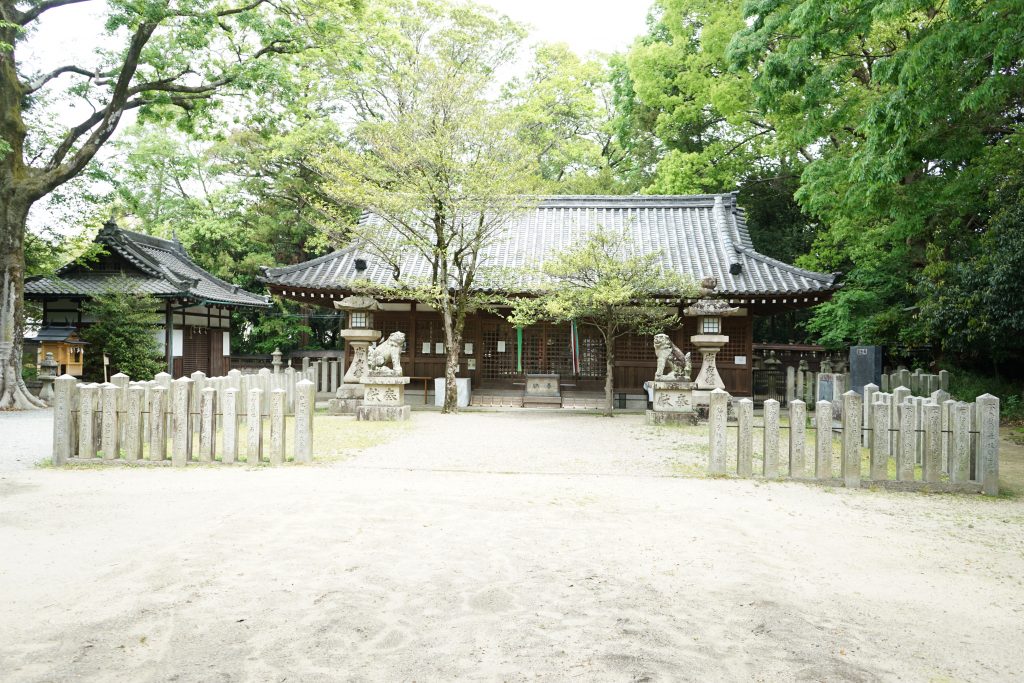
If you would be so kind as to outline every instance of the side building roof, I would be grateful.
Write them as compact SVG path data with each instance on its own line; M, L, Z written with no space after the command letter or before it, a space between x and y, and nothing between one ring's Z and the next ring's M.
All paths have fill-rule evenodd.
M838 273L826 274L804 270L758 253L751 242L742 208L737 206L735 193L712 195L666 196L561 196L544 198L506 226L505 238L485 249L483 264L525 273L514 286L525 292L533 287L527 269L541 265L547 256L566 248L600 227L620 231L640 252L659 253L664 268L698 280L711 276L717 279L717 295L726 297L791 296L829 293L838 288ZM276 268L264 268L263 280L276 290L296 289L331 291L348 290L356 280L368 280L377 285L395 285L394 268L390 263L355 244L301 264ZM403 253L398 267L402 277L427 278L431 267L421 255L410 249ZM378 216L365 212L360 221L388 230ZM365 263L365 270L356 270L357 259Z
M269 297L252 293L218 278L196 264L177 240L169 240L122 229L112 221L104 225L95 239L109 254L121 257L128 265L114 272L108 269L91 269L88 264L73 262L60 269L54 277L36 277L26 279L25 296L29 299L76 298L89 298L105 292L111 277L127 278L131 282L135 291L163 298L180 298L227 307L269 307Z

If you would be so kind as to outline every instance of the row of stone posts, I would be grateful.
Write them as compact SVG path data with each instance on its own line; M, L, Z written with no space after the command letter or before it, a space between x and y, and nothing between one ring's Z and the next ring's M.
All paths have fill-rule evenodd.
M789 440L784 453L780 446L780 402L765 400L760 475L772 479L782 477L828 480L849 487L861 487L863 479L873 483L898 482L897 488L978 491L991 495L998 495L999 445L999 399L986 393L971 404L943 399L940 391L932 398L911 397L908 389L900 387L891 395L872 384L865 386L865 396L851 390L842 395L841 426L835 427L831 402L818 401L812 428L816 431L813 447L813 475L808 476L806 450L807 411L805 402L795 398L789 405ZM730 397L726 391L712 391L709 415L709 475L729 474L728 408ZM754 433L753 402L747 398L736 401L737 432L735 473L741 477L753 477ZM840 448L837 472L834 460L834 430L839 432ZM867 470L862 465L862 456L867 455ZM866 440L867 454L861 452ZM894 476L889 473L893 463Z
M301 375L314 383L317 393L333 395L342 384L345 370L343 359L312 359L304 356L301 360ZM262 369L276 376L296 371L290 364L284 368L283 355L280 350L276 350L271 354L272 360L272 369Z
M949 392L950 373L944 369L936 373L925 373L920 369L916 369L912 372L905 368L901 367L894 372L882 375L880 389L884 392L894 391L897 387L903 387L908 389L911 395L928 397L938 391Z
M116 375L106 384L79 383L74 376L64 375L55 382L52 462L59 466L74 458L89 460L102 455L103 460L166 461L169 444L172 465L183 466L190 462L231 464L238 461L244 400L246 436L246 462L256 464L264 459L271 464L282 464L290 452L298 463L312 460L312 432L316 385L307 378L290 383L272 381L269 371L247 376L232 370L228 377L207 378L201 373L172 381L168 373L161 373L151 382L133 382L125 375ZM289 447L286 436L286 415L294 415L294 443ZM263 447L263 418L269 418L269 447ZM219 459L217 445L218 419L220 423Z

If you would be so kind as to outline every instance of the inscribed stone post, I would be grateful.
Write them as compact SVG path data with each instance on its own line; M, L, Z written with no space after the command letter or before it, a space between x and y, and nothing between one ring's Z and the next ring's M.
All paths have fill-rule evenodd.
M212 462L215 456L216 428L216 388L209 386L202 390L200 401L200 419L199 460L203 462Z
M737 430L738 434L737 449L737 474L741 477L752 477L753 420L753 403L750 399L744 398L737 402Z
M127 422L123 415L127 408L127 404L128 388L130 383L130 379L128 375L120 372L110 376L110 382L120 390L117 400L117 405L119 429L119 443L123 444L126 437L125 435Z
M841 464L842 476L846 487L855 488L860 486L861 478L861 457L860 452L862 441L862 421L863 415L860 394L852 390L844 393L841 398L844 404L842 416Z
M255 386L261 390L261 395L262 403L261 410L263 415L269 415L270 404L271 376L271 371L267 368L261 368L257 374L257 383Z
M125 414L124 445L125 460L133 462L139 460L143 453L143 416L146 390L144 385L140 383L132 383L128 388L128 395Z
M898 373L899 377L897 385L898 386L906 387L908 390L911 389L911 375L910 371L906 368L899 368Z
M871 408L874 403L874 396L879 391L879 387L870 382L863 387L863 424L865 427L862 443L864 447L870 447L873 421L873 412Z
M295 388L296 382L295 369L290 366L284 369L283 374L285 381L285 388L288 393L287 400L290 412L294 412L296 409L296 399Z
M231 369L227 375L229 388L237 388L240 392L242 388L241 384L242 378L242 373L237 369Z
M763 451L763 473L766 478L775 479L779 477L779 428L780 406L779 402L773 399L769 399L764 402L763 408L764 418Z
M890 388L890 379L889 375L883 374L881 378L881 391L885 392L889 392Z
M897 430L892 435L890 447L890 452L897 457L900 450L900 440L902 433L899 429L901 422L900 412L900 407L910 396L910 390L906 385L897 387L894 391L890 405L890 423L891 429Z
M794 400L798 400L805 401L804 390L805 372L799 369L796 373L796 387Z
M940 370L938 374L939 380L939 389L948 392L949 390L949 385L950 373L946 370Z
M172 466L185 466L188 461L192 436L190 427L191 419L191 391L193 380L183 377L173 381L171 397L172 409Z
M228 464L234 463L237 459L238 453L238 432L239 422L238 403L239 389L235 387L229 387L223 392L222 411L222 462Z
M796 372L795 368L792 366L786 367L786 397L787 405L791 404L797 397Z
M307 380L301 380L295 387L295 461L307 463L312 461L313 417L315 402L315 389L312 383Z
M981 460L978 453L980 420L977 401L969 403L971 431L976 433L971 434L970 445L970 455L972 478L980 483L982 479Z
M192 381L192 385L190 401L190 411L192 414L191 422L193 435L190 439L191 444L190 455L190 459L197 459L197 455L194 450L199 446L201 425L201 404L202 392L208 385L208 379L205 373L201 371L196 371L190 374Z
M269 462L273 465L279 465L284 463L286 446L285 415L285 401L288 393L282 389L276 389L272 391L270 418L270 443Z
M103 409L102 426L102 450L105 459L116 459L120 453L120 447L119 400L121 393L121 388L111 383L103 387L102 392Z
M915 477L915 469L917 449L917 406L914 402L912 397L908 397L899 407L899 449L897 455L897 481L913 481Z
M262 450L262 389L251 389L248 395L247 428L247 461L251 466L259 463Z
M715 388L709 395L709 429L710 449L708 469L709 474L716 475L722 475L726 474L727 444L726 431L729 394L723 390Z
M77 436L73 431L73 413L72 396L77 380L73 375L65 374L55 379L55 388L52 451L51 461L56 466L64 465L73 454Z
M978 457L981 463L981 475L982 491L985 495L994 496L999 494L999 420L1000 402L998 398L990 394L985 394L976 398L979 425L978 452Z
M340 385L341 372L340 371L342 363L340 360L334 360L330 362L331 368L331 383L329 387L329 392L334 393Z
M955 483L964 483L970 481L970 473L971 413L969 405L965 403L957 402L951 407L950 418L951 428L950 465L950 480Z
M941 481L941 442L942 438L941 429L941 406L934 403L926 403L922 406L923 448L923 464L922 477L925 482L935 483Z
M79 438L78 457L83 458L93 458L96 454L96 447L94 434L95 426L94 414L96 403L97 384L83 384L78 387L79 401Z
M889 441L889 407L881 397L875 397L876 402L871 405L872 423L872 428L870 444L870 478L875 481L883 481L888 479Z
M94 416L94 430L93 432L95 445L94 448L97 454L102 450L102 431L104 404L103 397L105 388L112 386L108 381L100 384L96 385L95 401L96 401Z
M165 413L166 409L168 392L163 386L156 384L150 388L150 402L149 407L150 423L149 460L160 461L166 458L167 445Z
M951 451L952 447L952 411L957 402L952 399L948 399L941 402L942 412L941 411L942 449L943 469L948 475L951 471L952 463Z
M804 477L806 465L805 456L806 424L806 404L800 400L795 400L789 405L790 418L789 461L789 477Z
M816 405L815 421L816 427L815 472L816 479L828 479L832 477L833 448L832 443L832 408L829 401L819 401Z

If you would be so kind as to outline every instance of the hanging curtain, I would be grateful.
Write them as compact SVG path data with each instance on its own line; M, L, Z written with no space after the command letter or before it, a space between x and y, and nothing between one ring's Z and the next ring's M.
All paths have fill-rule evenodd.
M516 327L517 337L517 372L522 373L523 369L522 365L523 343L523 327Z
M570 335L569 339L572 371L574 376L579 376L580 372L580 344L578 324L574 320L570 322Z

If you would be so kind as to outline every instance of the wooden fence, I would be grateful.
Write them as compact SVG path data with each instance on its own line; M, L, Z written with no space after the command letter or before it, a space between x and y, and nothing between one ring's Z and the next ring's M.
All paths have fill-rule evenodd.
M190 462L231 464L239 461L244 417L246 463L254 465L262 461L281 465L290 453L296 462L308 462L312 459L313 415L315 404L315 385L309 373L290 368L275 373L265 368L253 376L233 370L223 377L207 377L200 372L173 381L168 373L159 373L152 381L134 382L125 374L116 374L105 384L82 383L70 375L60 376L55 383L52 463L59 466L71 461L167 461L169 448L171 465L184 466ZM294 416L294 440L286 438L287 416ZM264 448L264 420L269 421L269 446Z
M864 397L851 390L842 395L841 422L834 422L831 402L818 401L813 422L809 424L806 403L794 399L788 408L789 426L781 426L779 401L765 400L762 441L759 474L766 478L814 479L848 487L877 486L910 490L963 491L997 495L999 467L999 399L986 393L971 403L910 396L910 389L899 386L894 393L881 392L873 383L865 386ZM710 452L708 474L727 475L731 464L727 422L729 394L717 389L711 393L709 417ZM736 404L735 474L741 477L754 477L754 436L753 401L741 398ZM839 458L836 464L834 434L839 438ZM783 430L789 431L784 448L780 437ZM808 432L815 437L808 443Z

